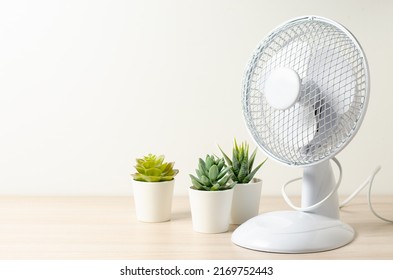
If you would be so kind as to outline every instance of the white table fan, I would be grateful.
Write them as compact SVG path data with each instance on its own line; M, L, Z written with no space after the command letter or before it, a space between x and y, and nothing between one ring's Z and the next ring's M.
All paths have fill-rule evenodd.
M246 70L242 92L242 104L245 121L249 131L256 143L269 157L289 166L304 167L303 173L301 207L296 211L281 211L266 213L253 218L239 226L232 235L232 241L239 246L254 250L281 253L301 253L316 252L334 249L345 245L353 240L355 233L352 227L342 222L339 217L339 206L337 190L341 177L336 181L330 161L338 153L349 143L358 130L365 115L369 97L369 70L364 52L355 37L341 25L331 20L315 16L307 16L288 21L275 29L261 42L253 54Z

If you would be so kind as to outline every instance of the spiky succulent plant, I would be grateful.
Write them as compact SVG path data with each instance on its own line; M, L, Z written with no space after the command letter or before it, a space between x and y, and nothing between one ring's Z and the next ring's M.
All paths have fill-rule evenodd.
M158 156L151 154L149 154L141 159L136 159L137 164L136 164L135 168L138 172L132 175L135 181L153 182L157 182L168 181L173 180L175 175L179 172L177 169L173 169L174 165L174 162L164 162L165 157L162 155Z
M203 191L218 191L225 190L233 188L236 182L229 182L231 176L228 172L230 168L226 166L224 158L219 158L213 155L207 155L205 160L199 158L199 162L198 169L196 169L196 176L190 174L191 180L193 185L192 188Z
M227 164L230 167L229 172L231 175L231 179L238 182L238 184L244 184L248 183L252 180L256 173L266 161L267 158L261 163L253 169L252 169L256 155L257 149L254 150L249 158L249 146L245 141L239 146L235 138L234 145L232 151L232 160L226 155L220 147L219 148L223 155Z

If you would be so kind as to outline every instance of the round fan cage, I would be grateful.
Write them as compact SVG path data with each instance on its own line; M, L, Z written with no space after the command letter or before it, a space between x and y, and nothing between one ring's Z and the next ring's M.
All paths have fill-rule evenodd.
M246 71L242 95L243 110L247 126L258 146L273 158L288 165L301 166L312 165L332 157L338 153L350 141L357 131L363 118L368 101L369 79L367 62L364 54L358 42L350 32L340 25L327 19L316 17L304 17L287 22L276 29L261 43L254 53ZM301 80L300 96L295 104L289 108L284 110L275 109L267 101L264 93L265 83L272 71L283 67L295 70Z

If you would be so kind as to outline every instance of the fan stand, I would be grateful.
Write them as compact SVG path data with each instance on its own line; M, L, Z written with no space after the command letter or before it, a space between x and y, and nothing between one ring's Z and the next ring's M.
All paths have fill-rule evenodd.
M339 216L339 207L337 191L328 200L315 210L311 212L293 211L278 211L266 213L252 218L241 225L232 233L232 242L239 246L249 249L261 251L280 253L308 253L325 251L341 247L349 243L354 239L355 233L352 227L340 221ZM305 167L303 175L302 198L301 203L303 207L311 206L326 197L334 188L336 183L330 162L327 160L313 166Z

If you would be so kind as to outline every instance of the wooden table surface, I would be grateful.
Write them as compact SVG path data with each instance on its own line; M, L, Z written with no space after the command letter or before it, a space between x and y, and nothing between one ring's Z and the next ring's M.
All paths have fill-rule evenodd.
M162 223L143 223L136 220L132 197L82 197L34 197L2 196L0 200L0 259L38 259L42 260L53 259L59 260L80 259L102 260L111 259L119 260L133 259L280 259L393 259L393 224L384 222L376 218L370 211L365 197L358 197L350 205L341 211L342 220L352 225L357 232L355 240L347 246L331 251L308 254L279 254L251 251L237 246L230 242L231 234L237 226L231 226L229 232L218 234L202 234L193 231L188 197L175 197L173 203L173 215L171 221ZM373 197L374 208L381 214L393 220L393 196ZM262 197L260 212L288 209L281 197Z

